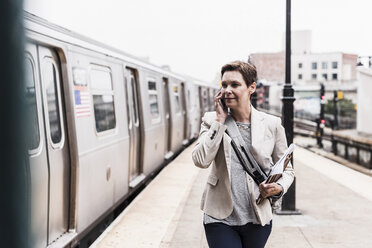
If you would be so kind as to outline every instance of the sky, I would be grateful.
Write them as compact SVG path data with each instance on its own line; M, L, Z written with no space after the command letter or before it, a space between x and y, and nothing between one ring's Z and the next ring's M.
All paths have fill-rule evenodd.
M228 62L235 60L247 60L250 53L265 52L278 52L284 50L284 43L286 4L285 0L176 0L24 0L24 9L29 12L61 26L99 41L141 58L149 58L150 62L156 65L169 65L172 71L188 75L209 82L214 80L219 73L221 66ZM372 1L366 0L292 0L292 30L312 30L312 52L334 52L338 51L366 56L372 55L372 32L369 27L371 22L370 13L372 5Z

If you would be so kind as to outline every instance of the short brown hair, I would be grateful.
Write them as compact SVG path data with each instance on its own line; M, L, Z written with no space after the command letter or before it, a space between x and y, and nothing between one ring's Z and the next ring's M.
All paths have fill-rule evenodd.
M221 78L226 71L236 71L240 72L247 86L251 85L253 82L257 82L257 74L256 67L252 64L246 62L240 61L234 61L224 65L221 69Z

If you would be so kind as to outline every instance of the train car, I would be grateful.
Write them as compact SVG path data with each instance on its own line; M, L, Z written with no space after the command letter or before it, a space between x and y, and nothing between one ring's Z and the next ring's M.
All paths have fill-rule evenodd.
M189 79L161 68L105 45L52 24L29 13L25 13L25 25L27 41L25 49L25 63L26 73L25 96L28 102L28 133L30 217L30 247L79 247L79 243L95 225L109 216L133 192L147 179L183 148L184 144L197 137L201 114L209 109L207 92L210 86ZM197 100L200 96L204 97L202 101Z
M195 94L198 101L199 101L198 105L199 113L198 111L198 116L199 116L196 129L200 129L201 119L205 113L206 112L210 111L214 111L215 107L214 106L214 95L218 92L218 88L217 86L208 84L202 81L201 81L194 79L194 86L196 89Z
M200 130L201 119L206 111L214 111L215 107L214 106L214 95L218 92L218 87L214 85L208 84L204 82L194 78L188 76L184 76L189 80L187 81L194 82L187 85L187 102L186 100L187 108L188 127L187 130L188 134L187 136L189 141L197 138Z

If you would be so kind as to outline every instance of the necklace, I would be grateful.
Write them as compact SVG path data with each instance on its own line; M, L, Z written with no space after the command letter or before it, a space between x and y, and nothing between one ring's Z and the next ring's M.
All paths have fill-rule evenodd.
M241 129L245 130L249 129L251 124L249 123L242 123L236 122L237 126Z

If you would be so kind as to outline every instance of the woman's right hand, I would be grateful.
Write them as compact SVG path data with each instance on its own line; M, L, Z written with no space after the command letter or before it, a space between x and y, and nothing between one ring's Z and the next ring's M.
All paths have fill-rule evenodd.
M225 109L221 104L219 100L223 100L222 95L223 97L223 89L221 89L214 97L215 106L217 117L216 116L216 121L221 123L224 124L228 114L228 110L226 106Z

